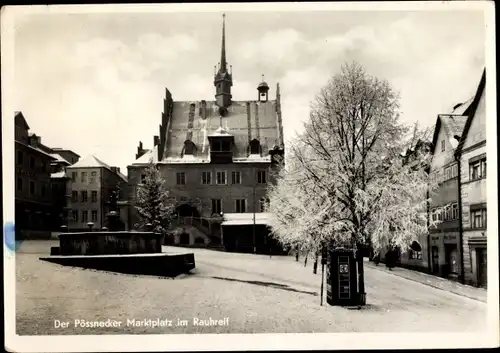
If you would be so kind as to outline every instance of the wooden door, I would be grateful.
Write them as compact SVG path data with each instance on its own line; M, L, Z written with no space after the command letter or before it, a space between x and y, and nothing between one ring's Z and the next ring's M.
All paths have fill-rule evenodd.
M476 250L477 262L478 282L478 286L482 287L487 288L487 252L485 248L479 248L477 249Z

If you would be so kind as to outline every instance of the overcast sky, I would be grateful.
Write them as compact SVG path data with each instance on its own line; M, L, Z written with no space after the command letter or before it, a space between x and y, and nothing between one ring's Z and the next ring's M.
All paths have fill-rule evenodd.
M165 86L171 91L175 100L212 100L214 95L213 70L220 57L222 16L216 12L183 13L137 13L49 14L25 16L16 21L15 40L15 61L16 109L23 112L33 133L42 136L42 142L50 146L72 149L83 157L92 153L109 164L119 166L126 174L126 166L134 161L138 141L142 140L146 148L151 147L161 119ZM256 100L256 89L263 73L271 88L270 95L274 100L276 83L280 82L285 138L297 130L308 116L308 104L329 77L338 72L342 63L355 60L364 65L368 73L389 81L401 95L401 111L405 121L433 125L438 113L450 112L453 106L470 98L476 89L485 61L485 33L483 11L399 12L350 12L340 11L306 12L226 12L227 61L233 66L233 100Z

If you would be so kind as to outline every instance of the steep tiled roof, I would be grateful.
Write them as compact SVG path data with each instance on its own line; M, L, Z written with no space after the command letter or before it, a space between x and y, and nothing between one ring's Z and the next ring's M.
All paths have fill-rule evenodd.
M468 117L466 122L459 142L455 152L456 154L460 154L464 143L468 133L472 120L474 117L482 95L485 88L486 80L486 70L484 69L474 98L470 106Z
M248 101L233 101L226 115L221 119L218 106L212 101L206 101L205 116L202 116L201 102L173 102L172 117L168 128L162 161L166 162L181 159L183 154L184 142L188 140L192 141L196 147L193 157L200 162L209 160L209 149L208 136L216 134L226 134L234 137L233 157L240 160L249 156L249 144L252 139L258 139L262 148L262 155L266 156L274 145L279 145L279 131L277 115L277 102L275 100L266 102ZM140 160L149 159L149 157L142 156Z
M467 116L449 115L443 114L439 114L436 123L433 137L432 144L435 148L437 142L437 138L441 127L445 130L449 141L453 148L456 148L463 131L467 118Z

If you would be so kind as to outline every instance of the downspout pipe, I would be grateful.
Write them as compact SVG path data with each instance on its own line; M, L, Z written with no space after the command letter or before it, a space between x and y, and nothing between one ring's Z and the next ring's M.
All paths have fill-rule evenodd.
M456 153L454 156L457 163L458 177L458 209L459 231L459 241L460 251L461 273L461 284L465 284L464 256L463 235L462 212L462 204L461 181L461 170L460 155Z

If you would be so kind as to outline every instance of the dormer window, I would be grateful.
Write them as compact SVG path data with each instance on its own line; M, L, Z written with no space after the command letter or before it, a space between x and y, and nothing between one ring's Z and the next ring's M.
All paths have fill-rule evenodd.
M257 139L253 139L250 143L250 154L254 155L258 154L259 156L261 153L261 148L260 143Z
M211 163L232 163L233 152L234 136L229 133L221 126L212 134L208 136L209 141L210 145L210 153Z
M215 140L215 138L212 142L211 148L211 152L230 152L231 150L231 141L227 140Z
M195 149L196 151L196 146L192 141L188 140L187 139L184 143L184 146L183 155L194 155Z

